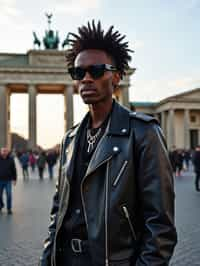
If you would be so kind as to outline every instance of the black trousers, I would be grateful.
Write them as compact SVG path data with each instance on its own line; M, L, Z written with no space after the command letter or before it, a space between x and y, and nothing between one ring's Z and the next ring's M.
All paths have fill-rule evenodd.
M69 248L67 248L63 253L63 254L60 265L58 266L95 266L92 263L91 257L89 253L89 252L86 251L81 253L75 253Z

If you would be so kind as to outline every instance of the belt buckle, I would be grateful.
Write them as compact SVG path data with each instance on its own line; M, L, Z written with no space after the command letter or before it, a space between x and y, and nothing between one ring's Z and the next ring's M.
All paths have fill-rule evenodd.
M81 241L83 240L79 239L73 238L75 239L71 239L71 247L73 251L73 252L78 253L82 253Z

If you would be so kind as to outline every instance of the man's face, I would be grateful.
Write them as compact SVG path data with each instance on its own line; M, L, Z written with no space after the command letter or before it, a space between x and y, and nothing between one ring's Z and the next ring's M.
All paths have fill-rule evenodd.
M113 91L114 85L117 85L120 79L119 73L115 71L116 72L110 71L105 71L102 77L95 79L87 72L82 80L75 81L77 86L80 94L85 104L90 104L105 103L111 100ZM106 64L113 65L111 58L102 50L91 49L89 50L84 50L78 54L75 60L74 66L77 67L87 68L89 66L93 65Z
M9 153L9 150L6 148L1 148L1 155L4 159L5 158L8 156Z

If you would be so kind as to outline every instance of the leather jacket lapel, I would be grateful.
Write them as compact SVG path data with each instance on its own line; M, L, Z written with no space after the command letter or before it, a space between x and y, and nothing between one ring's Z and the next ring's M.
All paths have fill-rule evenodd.
M94 153L91 159L85 176L89 175L90 174L101 165L112 158L113 156L118 154L121 150L120 145L121 141L118 139L121 138L121 140L128 135L129 135L130 127L129 115L127 115L127 111L119 106L119 104L115 102L113 110L104 135L101 140L100 140Z
M115 147L111 136L108 136L106 133L102 138L98 144L96 149L91 159L85 176L89 175L90 174L94 171L101 165L112 158L112 157L120 152L120 150L116 145Z
M116 155L121 151L119 137L126 137L129 133L130 122L129 121L129 115L127 115L127 110L121 108L119 104L115 102L111 117L106 128L105 133L99 142L95 151L91 159L85 176L90 174L101 165ZM73 135L73 139L69 145L67 149L68 150L67 159L68 163L67 168L67 176L70 182L73 174L76 153L78 149L78 140L82 130L85 125L86 127L86 122L88 118L89 112L85 117L80 126L76 128L76 131L71 133L69 136Z

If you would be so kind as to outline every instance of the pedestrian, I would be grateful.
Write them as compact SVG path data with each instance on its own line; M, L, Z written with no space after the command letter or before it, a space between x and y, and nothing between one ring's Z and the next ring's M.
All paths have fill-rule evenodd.
M174 224L174 200L173 177L164 138L157 120L152 117L132 112L119 104L111 97L125 73L131 58L127 42L123 41L125 37L111 27L106 33L103 29L100 22L96 25L94 21L78 28L78 34L71 33L69 40L71 45L66 56L70 74L84 102L89 107L89 111L79 125L75 126L67 132L63 140L61 149L59 179L51 213L51 223L49 227L49 235L45 242L43 253L40 260L40 265L63 266L61 265L98 266L168 265L176 243L176 232Z
M57 159L56 153L52 150L50 150L47 154L46 159L48 167L49 178L52 179L53 177L54 172L53 171L53 167L55 166Z
M181 173L183 169L183 154L181 149L176 149L174 152L174 158L175 172L175 176L177 177L181 177Z
M24 151L20 157L19 159L20 161L23 173L23 176L24 180L29 178L28 168L29 164L29 156L27 152L28 151Z
M169 152L169 159L172 167L174 178L176 175L176 163L177 151L175 146L173 146L171 150Z
M2 212L3 207L4 209L3 195L4 189L6 193L7 208L7 212L8 214L12 214L12 182L15 186L16 185L17 177L15 164L14 160L10 154L8 149L6 147L2 147L0 151L0 212Z
M185 170L187 170L188 172L190 163L191 157L191 155L190 150L185 150L184 153L184 158L185 166Z
M46 163L46 155L44 151L42 151L42 153L41 151L37 160L37 164L39 173L39 177L42 181L43 177L44 171Z
M195 151L193 155L193 162L195 174L195 187L196 191L200 191L200 183L199 185L200 179L200 145L198 145L195 149Z
M35 172L36 158L33 152L34 151L30 151L29 156L29 163L31 167L32 172Z

